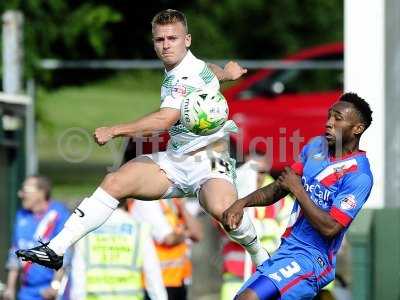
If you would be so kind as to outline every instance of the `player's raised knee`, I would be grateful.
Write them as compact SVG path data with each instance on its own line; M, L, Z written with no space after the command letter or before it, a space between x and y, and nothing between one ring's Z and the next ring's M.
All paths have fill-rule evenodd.
M213 203L212 212L213 215L215 219L216 219L221 223L223 223L223 215L226 209L229 208L232 203L233 202L231 197L223 197L220 199L215 199L215 203Z
M102 190L103 189L109 194L115 198L119 199L120 198L124 196L120 193L123 191L123 187L122 183L120 179L121 175L116 172L111 172L113 173L108 173L105 177L101 185Z

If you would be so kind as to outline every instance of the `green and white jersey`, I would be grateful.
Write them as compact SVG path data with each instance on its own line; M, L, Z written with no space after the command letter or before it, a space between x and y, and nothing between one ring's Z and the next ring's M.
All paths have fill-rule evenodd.
M172 108L180 110L184 97L194 90L205 87L209 89L219 90L220 86L217 78L204 61L197 59L189 50L181 63L173 69L165 73L165 77L161 87L161 108ZM228 120L220 130L213 134L206 136L200 136L190 132L179 121L169 129L170 139L168 145L167 151L171 151L177 154L182 154L191 152L208 145L224 137L230 133L237 131L237 126L232 120Z

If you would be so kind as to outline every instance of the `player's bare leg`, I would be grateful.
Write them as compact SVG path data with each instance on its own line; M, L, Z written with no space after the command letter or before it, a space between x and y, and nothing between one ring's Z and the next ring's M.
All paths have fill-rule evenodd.
M33 249L25 250L18 250L16 254L26 260L30 260L48 267L56 269L60 268L62 264L62 257L68 248L88 233L94 230L103 224L117 207L121 199L129 196L137 199L150 200L162 198L168 190L172 184L166 175L157 164L148 158L144 157L140 157L124 164L118 171L106 175L102 183L90 197L83 200L75 210L65 224L63 230L47 245L42 245Z
M160 199L172 184L163 170L161 170L159 166L150 159L146 157L139 157L126 163L119 169L115 172L107 174L101 184L100 187L116 199L122 199L129 196L136 199L149 200Z
M220 222L223 213L225 209L231 205L237 198L237 193L236 189L233 184L223 179L211 179L202 185L199 195L199 200L202 207L213 217Z
M218 221L221 222L223 212L232 204L237 200L237 191L233 184L226 180L222 179L210 179L204 184L202 186L199 197L200 203L205 210ZM250 254L254 264L258 265L265 261L269 256L268 252L262 247L260 241L257 236L256 231L247 213L244 213L242 220L237 229L227 232L231 239L242 245Z

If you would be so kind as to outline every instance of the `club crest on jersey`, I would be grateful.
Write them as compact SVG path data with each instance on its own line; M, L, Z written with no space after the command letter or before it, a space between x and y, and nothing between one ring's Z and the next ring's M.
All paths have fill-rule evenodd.
M178 82L171 88L171 94L173 98L185 96L187 91L185 85L182 84Z
M344 175L345 171L344 172L345 165L340 165L342 166L338 166L333 168L336 176L339 178L340 178Z
M340 205L341 209L346 210L350 210L355 208L357 204L356 199L354 195L350 194L351 195L347 195L343 200L342 198Z

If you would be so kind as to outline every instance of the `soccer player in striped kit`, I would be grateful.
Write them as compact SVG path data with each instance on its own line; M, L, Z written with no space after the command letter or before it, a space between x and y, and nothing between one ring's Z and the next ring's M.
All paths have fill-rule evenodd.
M283 234L280 248L267 260L261 265L241 289L235 299L239 300L304 299L312 299L319 290L334 279L336 262L336 255L346 231L368 198L373 184L373 178L365 151L359 150L360 137L372 122L372 112L367 102L354 93L346 93L329 109L325 135L314 138L302 149L299 161L284 170L277 181L235 202L223 215L223 222L226 227L234 229L240 221L244 207L271 205L290 192L296 199L286 232Z
M191 91L203 88L214 91L219 90L219 81L235 80L247 71L232 61L222 69L214 65L209 65L194 56L189 49L191 42L191 36L188 31L186 17L179 11L168 9L157 14L152 20L152 32L154 49L165 68L165 76L161 89L161 102L159 110L129 123L97 128L94 134L95 140L100 146L117 137L135 137L150 136L154 133L168 130L171 137L166 151L139 156L120 167L117 171L107 174L101 184L92 195L82 201L68 220L60 233L48 243L32 249L22 249L17 251L18 257L58 270L62 265L64 252L78 240L104 223L118 206L119 201L127 197L143 200L153 200L178 197L197 196L202 207L214 218L220 222L225 209L238 199L234 183L235 171L235 161L230 158L227 140L229 133L237 131L237 125L230 119L215 133L205 136L196 135L188 130L180 121L180 108L182 102ZM250 218L246 214L237 228L228 232L230 237L245 248L250 254L254 263L258 265L269 256L266 250L262 247Z

